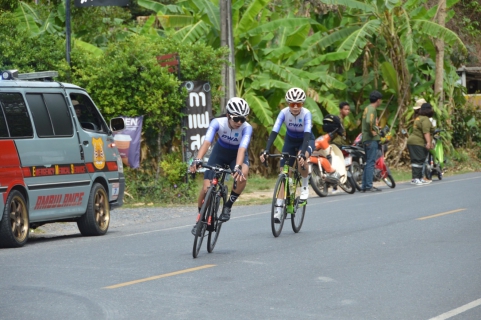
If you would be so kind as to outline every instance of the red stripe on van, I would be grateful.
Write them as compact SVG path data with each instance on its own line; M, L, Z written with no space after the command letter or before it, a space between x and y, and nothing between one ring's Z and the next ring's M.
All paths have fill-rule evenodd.
M95 169L93 163L86 163L86 166L89 173L91 173L95 172Z
M18 167L20 166L20 162L16 148L16 147L13 140L0 140L0 165L3 167L9 167L14 166Z
M20 167L20 161L17 150L15 144L13 140L0 140L0 186L7 187L7 192L3 192L3 202L5 203L10 189L14 186L19 185L25 186L22 171Z

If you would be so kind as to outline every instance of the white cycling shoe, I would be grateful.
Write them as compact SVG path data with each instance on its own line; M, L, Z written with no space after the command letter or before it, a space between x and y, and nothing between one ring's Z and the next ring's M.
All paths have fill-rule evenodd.
M301 200L303 200L304 201L308 199L309 193L309 188L306 186L305 186L301 187L300 201Z

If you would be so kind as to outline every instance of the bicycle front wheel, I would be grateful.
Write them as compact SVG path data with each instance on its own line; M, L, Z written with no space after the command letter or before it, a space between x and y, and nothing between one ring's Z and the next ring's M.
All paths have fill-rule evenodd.
M194 240L193 249L192 253L194 259L198 256L205 234L207 225L206 221L210 208L213 199L211 199L213 194L213 188L210 186L206 194L205 199L200 211L200 217L197 223L196 232Z
M295 212L291 215L291 223L292 229L295 233L299 232L302 226L304 220L307 203L307 201L303 201L303 202L300 201L301 185L301 181L300 179L296 179L296 189L295 208L296 208Z
M211 213L211 226L208 226L208 230L210 228L208 236L207 249L208 253L212 253L217 242L221 229L222 225L222 221L218 221L218 214L219 208L223 208L225 201L226 203L227 187L223 193L222 191L222 196L215 196L215 205Z
M274 237L278 237L282 230L286 215L286 201L284 195L284 185L286 180L286 176L282 173L278 178L275 186L273 195L271 211L271 225L272 233ZM281 207L277 207L277 199L281 194L284 199L284 203ZM275 217L277 208L280 208L281 212L281 217L277 222Z

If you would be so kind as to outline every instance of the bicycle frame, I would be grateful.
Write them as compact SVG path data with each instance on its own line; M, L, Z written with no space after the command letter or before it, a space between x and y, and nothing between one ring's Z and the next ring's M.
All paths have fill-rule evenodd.
M295 183L301 176L297 169L298 163L297 156L293 156L288 153L283 153L279 155L277 154L268 155L274 157L282 157L285 162L283 168L283 172L280 174L284 176L284 198L286 201L287 213L292 214L296 213L297 207L294 203L296 197L295 196L297 188L297 183ZM292 178L294 182L293 187L292 191L289 182L289 177L290 169L293 176ZM294 157L295 161L291 169L289 165L289 159Z

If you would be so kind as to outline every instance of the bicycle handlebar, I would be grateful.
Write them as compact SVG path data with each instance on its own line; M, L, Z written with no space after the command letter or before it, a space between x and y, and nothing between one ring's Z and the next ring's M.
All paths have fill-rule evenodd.
M278 158L276 157L281 157L285 159L286 160L290 159L288 158L293 158L297 159L298 156L294 156L289 154L290 153L284 153L280 154L265 154L269 157ZM300 167L304 170L306 170L304 166L304 165ZM264 163L267 163L267 158L265 162L264 160Z
M211 166L207 164L203 164L200 166L214 171L220 173L224 173L233 175L235 173L229 168L223 168L219 166ZM233 186L233 190L237 188L237 182L238 181L234 180Z

